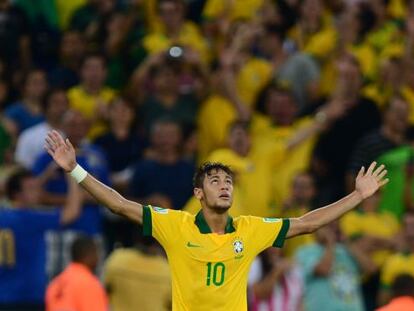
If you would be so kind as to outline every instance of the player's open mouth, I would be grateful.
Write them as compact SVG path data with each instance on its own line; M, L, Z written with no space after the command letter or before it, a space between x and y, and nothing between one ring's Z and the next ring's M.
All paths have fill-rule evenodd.
M230 195L228 194L222 194L218 197L224 199L229 199L230 197Z

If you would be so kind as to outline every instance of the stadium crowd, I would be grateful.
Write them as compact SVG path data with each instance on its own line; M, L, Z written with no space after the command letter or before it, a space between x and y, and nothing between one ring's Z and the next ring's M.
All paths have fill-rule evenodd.
M72 292L77 310L169 310L171 302L170 273L163 252L154 241L143 237L139 227L108 212L88 195L61 170L43 148L47 131L56 129L69 138L77 150L78 162L93 175L129 198L147 204L197 213L200 205L192 195L192 177L197 165L205 161L217 161L230 165L236 173L232 216L294 217L338 199L353 189L353 180L359 169L375 160L386 165L390 182L383 190L337 222L311 235L291 239L280 249L268 249L253 262L249 279L249 307L255 311L336 311L381 310L414 310L414 2L409 0L26 0L0 0L0 310L59 310L59 298L66 290Z

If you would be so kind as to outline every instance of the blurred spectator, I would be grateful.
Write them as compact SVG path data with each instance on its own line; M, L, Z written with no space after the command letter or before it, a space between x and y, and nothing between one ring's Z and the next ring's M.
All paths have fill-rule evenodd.
M203 17L208 21L214 21L219 23L230 22L237 20L243 20L254 19L259 9L260 9L264 2L263 0L256 1L252 0L249 0L241 2L237 1L235 2L229 1L211 0L207 0L203 10Z
M137 73L141 78L138 79L144 82L146 78L150 78L153 83L153 88L152 92L147 92L139 108L139 115L142 120L143 126L147 136L155 121L160 118L169 118L179 123L184 127L188 127L194 125L198 107L198 99L195 93L184 94L180 94L178 86L178 77L180 70L176 63L166 60L163 54L158 54L148 59L148 63L144 63L141 68L142 72ZM143 84L141 87L145 87Z
M265 58L272 62L274 75L277 81L281 81L289 86L295 99L295 103L302 109L317 98L318 93L320 69L317 63L309 54L298 52L288 54L284 46L285 38L284 28L272 26L266 26L260 38L259 44L260 50Z
M95 242L103 247L99 247L101 259L103 259L104 252L102 231L103 219L102 208L94 199L87 195L84 203L82 212L78 220L64 228L65 230L57 231L50 234L49 238L51 242L51 259L49 263L49 272L52 277L61 271L70 259L69 251L70 245L79 233L86 234L95 238ZM88 131L88 121L77 111L69 110L64 115L61 128L63 132L70 140L77 152L77 161L90 170L91 174L104 181L106 183L110 185L109 174L105 157L101 150L97 147L89 143L85 138ZM67 190L66 173L55 165L53 159L46 151L38 157L33 166L32 170L42 184L43 192L42 190L41 203L48 205L57 205L61 204L67 194Z
M401 89L401 93L405 99L410 105L410 117L409 115L410 124L414 124L414 113L413 109L414 105L414 71L413 73L414 67L414 62L410 59L404 64L404 68L403 72L404 76L404 81Z
M400 240L403 244L402 248L399 252L392 255L387 259L381 272L381 282L382 290L379 299L380 304L388 302L390 295L389 288L399 274L408 274L414 277L414 211L407 211L403 217L403 228Z
M383 82L387 82L383 76L378 77L378 55L372 46L366 42L367 34L371 31L374 26L375 20L375 16L369 6L368 1L359 1L353 5L350 5L340 14L337 27L338 33L338 53L350 53L356 57L361 66L361 71L364 77L373 82L368 86L370 95L376 97L375 100L377 99L382 100L377 92L381 92L381 95L389 91L387 83L387 89L383 89L378 86L384 86ZM376 81L379 77L380 81ZM369 97L374 100L372 97L368 96Z
M296 259L299 266L302 271L305 285L304 288L304 309L308 311L315 311L326 310L327 306L330 310L356 311L365 309L364 308L359 286L359 269L366 270L370 269L370 261L365 258L365 254L356 248L352 248L352 254L343 244L339 243L337 234L334 224L322 228L316 232L317 243L301 247L296 254Z
M68 92L69 99L71 108L78 111L91 122L91 127L88 134L88 138L94 138L106 132L107 130L106 122L108 118L108 106L115 96L115 92L111 89L104 86L107 72L105 56L98 54L89 54L82 59L81 68L81 81L79 85L71 88Z
M91 174L95 176L104 182L110 184L106 160L101 151L95 146L85 141L86 134L88 130L88 125L87 121L79 112L71 110L65 113L62 124L62 129L66 136L77 151L78 156L77 160L83 167L87 167ZM34 173L42 183L43 186L42 203L49 205L60 204L67 194L67 184L65 176L65 172L57 167L48 153L44 151L37 159L32 169ZM71 226L66 228L79 231L93 235L101 233L101 210L96 202L92 199L85 204L81 218Z
M58 17L55 4L55 0L40 0L36 1L26 0L14 0L14 3L23 9L27 15L29 21L31 52L33 64L48 71L53 66L54 66L57 60L57 48L59 43L60 35L58 27Z
M15 154L15 161L25 168L30 169L32 168L35 161L44 150L44 143L48 132L53 129L59 129L61 126L63 117L69 106L67 97L65 91L61 89L52 89L45 97L43 107L43 112L45 117L45 121L37 125L31 127L22 132L18 139Z
M9 0L3 0L0 4L0 44L2 48L0 52L0 57L11 69L22 68L28 68L31 62L30 40L29 31L30 31L27 17L23 10L18 7Z
M130 310L153 311L165 311L171 309L171 278L170 271L167 260L160 253L160 248L155 240L151 237L141 237L136 239L134 247L130 248L120 248L114 251L107 259L104 273L106 286L110 300L111 310L117 311ZM135 228L135 236L140 235Z
M289 196L293 177L299 172L308 169L313 148L318 135L313 135L323 132L325 134L330 131L332 126L344 115L344 107L329 102L322 106L315 116L299 118L297 117L298 109L290 90L282 85L278 84L272 84L263 90L258 100L257 110L261 112L254 115L252 119L252 131L253 139L263 150L275 148L273 146L281 143L288 144L289 139L293 141L296 134L303 142L289 152L289 156L284 158L283 165L279 166L273 173L272 184L273 182L273 197L274 203L280 213L282 204Z
M396 237L399 230L399 224L396 218L390 213L385 211L380 213L378 206L380 194L375 194L363 202L358 210L351 211L340 220L341 229L348 241L359 245L364 249L366 256L369 256L373 263L371 275L365 275L363 279L362 287L366 310L373 310L376 306L380 282L380 271L388 257L392 254L396 247Z
M249 285L251 293L250 307L249 310L256 311L267 311L276 310L295 311L302 310L303 280L298 266L292 261L283 256L281 249L273 248L269 248L259 255L253 262L249 274Z
M42 122L44 118L42 107L43 98L48 88L45 72L38 69L33 69L26 73L22 86L22 98L18 101L8 107L4 113L4 124L12 137L16 139L18 135L26 129Z
M205 63L210 58L208 46L196 24L185 20L185 3L181 0L157 0L157 14L158 12L160 22L159 29L149 34L143 38L143 46L149 54L164 52L174 45L177 45L184 49L184 54L186 49L190 49L198 53Z
M125 189L125 184L128 179L124 177L130 170L124 171L141 158L145 143L134 125L135 113L134 107L127 98L122 97L114 100L109 109L109 132L103 135L98 137L94 140L94 144L102 149L106 156L108 163L108 168L111 174L111 183L118 189Z
M308 53L317 59L322 62L328 57L335 47L337 36L332 17L326 9L323 0L303 0L299 6L299 19L288 35L295 43L298 50Z
M88 43L94 43L98 39L97 35L99 28L101 22L115 10L116 6L116 0L86 0L86 3L75 10L71 18L70 23L70 29L76 30L81 32L85 37L88 41Z
M331 202L340 197L345 193L345 169L358 139L367 133L380 126L380 114L376 105L371 101L361 96L360 92L362 83L362 78L359 64L354 57L348 54L341 57L338 61L339 76L334 94L328 101L345 109L345 114L334 122L331 127L320 136L313 151L312 167L316 175L320 191L318 197L322 204L327 202Z
M201 103L199 111L197 115L197 124L198 147L197 146L199 163L200 162L204 161L210 153L216 149L224 147L227 145L228 130L229 125L239 118L237 111L232 102L228 99L222 79L223 70L219 67L211 73L211 80L210 95ZM217 111L221 111L218 115Z
M362 166L368 167L370 163L371 163L383 154L401 145L405 142L405 133L409 124L409 117L410 111L408 103L399 97L393 97L385 107L382 113L382 122L381 127L371 132L360 138L353 150L349 161L346 175L347 181L347 189L349 190L354 188L354 179L359 170Z
M388 18L388 14L387 6L390 1L388 0L384 1L380 1L370 0L368 3L371 10L375 15L373 28L367 36L367 42L378 52L384 51L388 47L394 43L399 37L399 32L398 25L390 19Z
M277 211L272 203L272 179L273 173L284 161L289 156L289 152L299 145L309 136L318 130L317 124L311 125L306 129L306 134L300 133L294 136L288 141L272 145L272 148L263 149L260 145L256 145L249 132L248 123L240 121L235 121L230 128L228 136L228 147L214 150L206 160L213 162L221 162L232 167L238 174L237 180L235 185L243 194L243 199L240 214L255 215L262 217L269 217L274 215ZM261 189L260 194L247 190L256 187Z
M134 164L141 159L145 144L143 139L134 124L135 112L134 108L129 100L125 98L118 98L109 106L109 132L95 139L94 144L102 149L107 159L111 183L113 187L122 193L127 191L131 177L132 177ZM136 226L123 218L106 212L104 227L107 245L110 249L118 243L125 246L131 246L131 230Z
M377 162L385 165L388 171L387 176L393 181L382 189L379 206L380 205L379 209L390 213L400 220L406 210L414 210L414 202L412 198L412 192L414 188L413 178L414 176L414 155L413 151L414 143L414 127L410 126L407 130L406 135L406 140L407 144L389 151L378 158Z
M192 180L194 169L193 164L182 159L180 148L182 141L182 135L180 127L175 121L167 119L160 119L152 125L150 136L150 145L145 158L139 161L134 168L133 176L130 182L129 195L138 199L142 202L165 208L181 209L189 198L192 196Z
M45 302L47 311L72 310L83 311L107 311L109 306L107 296L104 289L99 280L94 274L99 259L98 252L98 247L92 239L87 237L79 237L74 242L71 249L71 253L72 261L61 274L56 277L50 284L47 289Z
M74 31L66 31L62 36L59 49L59 63L50 71L48 76L49 82L52 87L60 87L66 89L73 87L79 83L80 66L85 52L85 43L80 32Z
M314 178L309 172L301 172L295 175L291 184L291 193L289 198L284 203L282 208L281 217L286 218L290 218L299 217L314 209L314 201L317 191L317 190ZM305 245L309 244L314 241L314 234L306 234L308 235L298 236L286 241L283 250L287 257L293 256L299 247Z
M402 274L397 277L393 283L391 289L393 297L389 304L381 308L377 309L377 311L409 311L414 310L414 277L406 274Z
M59 18L59 23L60 29L65 30L67 29L69 25L70 19L75 11L81 6L84 5L87 0L74 0L67 2L69 1L61 0L56 0L55 3Z
M50 210L40 209L40 197L41 191L40 184L28 171L18 170L8 178L6 186L6 193L9 204L2 203L0 210L0 294L0 310L43 310L43 302L47 281L46 265L47 257L45 234L47 230L58 230L61 225L66 225L72 222L79 216L82 198L79 186L69 177L69 189L62 208Z
M405 61L400 57L393 57L383 60L379 65L379 74L378 81L373 83L369 84L363 88L363 94L368 98L376 102L379 107L383 108L392 98L394 96L400 92L401 86L401 82L400 80L401 74L404 70ZM411 114L412 106L410 102L410 113L409 118L411 124L412 120ZM371 66L371 68L376 68L376 66ZM408 101L405 97L403 99ZM404 96L403 92L400 93Z

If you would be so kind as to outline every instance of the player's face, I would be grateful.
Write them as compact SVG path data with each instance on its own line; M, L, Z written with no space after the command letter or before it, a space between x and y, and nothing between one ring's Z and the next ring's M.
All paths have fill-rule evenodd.
M205 176L203 184L203 187L197 196L202 202L205 206L222 212L226 211L230 208L232 204L233 182L232 177L225 172L221 170L214 170L210 172L210 174Z

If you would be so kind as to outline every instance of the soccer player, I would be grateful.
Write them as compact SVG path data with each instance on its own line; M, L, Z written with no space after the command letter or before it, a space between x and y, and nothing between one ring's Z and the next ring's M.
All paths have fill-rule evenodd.
M377 167L374 161L367 170L361 168L356 179L355 189L351 194L332 204L315 210L297 218L285 219L242 216L234 219L227 213L232 204L233 174L229 167L219 163L208 163L201 166L196 173L194 179L194 195L200 202L202 208L196 216L185 212L165 209L143 205L126 199L112 189L99 182L77 164L75 150L68 139L64 140L56 130L48 134L45 147L54 160L93 196L112 211L142 225L144 234L151 235L157 239L166 251L172 271L173 310L247 310L247 301L246 292L248 271L255 256L270 246L282 247L285 239L298 235L312 232L338 218L356 206L364 199L370 196L389 181L385 177L386 171L383 165Z

